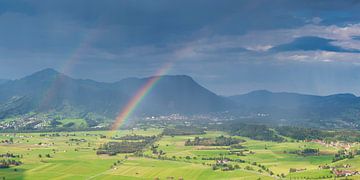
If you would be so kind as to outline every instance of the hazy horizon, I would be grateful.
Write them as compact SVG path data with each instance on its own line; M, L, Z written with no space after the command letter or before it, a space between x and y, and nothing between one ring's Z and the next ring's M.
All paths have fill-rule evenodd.
M218 95L223 96L230 96L241 95L256 91L269 91L273 93L294 93L299 94L310 95L325 96L337 94L354 94L355 96L359 96L359 95L354 93L348 92L340 92L329 94L313 94L304 92L286 91L281 90L277 91L276 91L269 89L260 89L262 88L257 89L253 89L245 92L241 92L233 94L220 94L205 86L191 76L184 74L165 74L161 76L181 76L183 75L188 76L192 78L198 83L202 86L215 93ZM40 70L21 77L13 79L6 79L0 78L0 80L6 80L4 81L13 80L17 80L31 75L38 72L49 69L54 70L65 75L75 79L90 80L96 81L97 82L110 83L114 83L122 80L134 78L138 78L139 79L152 77L153 76L149 76L135 77L136 76L130 77L126 77L118 80L112 81L105 81L90 79L88 78L74 77L70 75L52 68L46 68Z

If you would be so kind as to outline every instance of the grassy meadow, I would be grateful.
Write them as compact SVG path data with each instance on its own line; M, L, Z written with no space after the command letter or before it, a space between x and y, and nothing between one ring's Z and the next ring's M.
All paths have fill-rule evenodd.
M115 136L119 137L132 134L147 136L158 135L163 131L156 129L145 130L122 130L111 133L104 131L44 133L0 133L0 154L9 153L20 155L20 157L15 159L20 160L23 164L0 169L0 179L118 179L264 179L333 179L334 176L329 169L320 169L318 165L337 165L350 164L352 170L360 170L360 156L332 163L332 158L339 149L334 147L328 147L312 142L281 142L259 141L237 136L232 136L246 141L241 143L246 149L241 156L230 153L234 149L229 146L185 146L185 141L196 137L213 138L223 135L228 136L225 132L215 131L209 131L202 135L164 136L154 143L163 153L161 157L154 155L150 147L145 148L142 156L131 154L118 154L114 156L104 155L97 155L96 151L104 142L115 141L108 136ZM229 171L224 171L220 169L215 170L211 167L217 161L210 158L219 158L240 159L244 162L229 161L228 164L236 165L240 168ZM320 154L315 156L302 156L288 152L305 148L314 148L320 150ZM289 173L289 168L302 169L301 171ZM12 139L13 143L1 143L1 141ZM360 179L360 176L352 176L353 179Z

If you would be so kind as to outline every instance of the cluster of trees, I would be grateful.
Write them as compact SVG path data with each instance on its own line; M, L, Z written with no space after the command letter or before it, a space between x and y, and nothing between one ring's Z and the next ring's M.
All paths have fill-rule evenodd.
M282 137L289 137L296 140L305 140L318 139L323 140L327 142L335 141L356 142L360 142L360 132L358 131L344 130L330 131L310 128L300 127L285 126L277 127L273 129L265 125L255 124L247 124L240 122L232 121L228 121L230 122L225 122L221 125L215 125L207 127L210 129L217 130L226 131L233 135L248 137L252 139L259 140L271 141L280 142L287 141Z
M0 154L0 157L7 158L20 158L21 156L23 155L19 156L21 155L17 155L12 153L3 153L5 154Z
M104 144L98 149L97 154L102 154L115 155L119 153L133 153L142 150L147 144L148 143L144 141L134 142L125 141L121 142L109 142Z
M120 137L112 137L112 139L117 140L131 140L129 141L134 140L132 141L141 140L150 140L156 138L156 136L145 136L133 134L134 135L127 135Z
M73 138L69 139L69 141L74 142L87 142L87 140L86 139L82 139Z
M101 146L97 151L97 155L102 154L115 155L119 153L133 153L138 152L142 150L147 146L154 143L156 141L157 137L155 136L149 136L145 138L138 141L129 141L113 142L109 142L102 145Z
M356 131L330 131L314 129L310 128L298 127L283 126L281 127L277 127L276 130L279 134L285 136L290 137L297 140L301 140L318 139L324 140L328 142L335 141L357 142L360 142L360 132Z
M158 150L159 145L152 145L151 148L152 154L157 154L155 155L161 156L167 154L162 150Z
M320 153L319 149L309 148L305 148L305 149L293 151L289 151L290 154L297 154L303 156L310 156L319 155Z
M319 149L307 148L306 148L302 150L301 153L303 155L319 155L320 152Z
M221 157L202 157L201 160L225 160L231 162L244 163L247 161L240 159L234 159L226 157L227 158Z
M355 157L353 156L355 156L353 152L350 151L348 152L344 150L339 150L335 155L332 161L333 162L339 161L345 159L351 159Z
M117 161L113 163L114 164L109 167L112 169L119 165L123 164L121 160L117 160ZM127 157L127 156L126 155L126 157Z
M62 123L55 119L51 120L49 125L54 128L55 127L62 124Z
M0 142L2 143L13 144L14 142L13 138L8 138L10 139L1 140Z
M193 140L188 139L185 143L185 146L228 146L241 143L246 141L239 139L230 137L220 136L213 139L209 138L205 138L195 137L195 139Z
M3 168L9 168L11 166L18 166L22 164L22 163L23 162L12 159L4 159L0 160L0 169Z
M332 132L333 136L333 138L339 141L352 142L360 142L360 131L347 131L343 130L345 131L336 131Z
M48 158L52 158L53 157L49 154L45 154L45 156L44 156L40 154L37 156L40 158L44 157Z
M230 134L235 135L247 137L252 138L250 139L261 140L270 141L281 142L285 141L285 139L277 134L276 131L273 130L264 125L250 124L246 124L238 122L230 122L232 123L227 123L223 125L223 130L230 132Z
M232 165L232 164L216 163L217 164L213 164L212 167L213 170L221 169L223 171L232 171L238 169L240 169L240 166L238 164Z
M109 120L108 118L102 115L96 113L90 112L88 113L87 113L82 117L86 122L88 127L94 127L102 123L103 122L105 122Z
M38 136L43 137L58 137L61 135L58 133L49 134L47 133L42 133Z
M74 133L70 134L72 133L63 134L57 133L42 133L38 135L41 137L58 137L63 136L67 137L72 136L76 136L76 134Z
M309 128L295 127L283 126L281 127L277 127L276 129L279 134L285 136L290 137L294 139L300 140L313 139L322 139L330 136L330 134L324 131Z
M203 128L194 127L190 126L183 126L177 125L179 126L172 127L168 127L164 129L163 134L166 135L172 136L183 135L194 135L205 134L205 129Z
M216 163L212 165L212 169L215 170L220 169L224 171L234 170L237 169L241 169L239 165L237 164L233 165L227 162L247 163L250 164L244 168L245 170L254 171L256 170L253 168L257 166L259 168L258 171L259 173L263 173L266 172L271 175L274 175L274 171L273 173L270 169L263 165L259 163L255 162L247 162L243 160L239 159L233 159L227 158L220 160L216 158L217 162ZM284 174L283 177L285 177ZM207 160L209 159L204 159Z
M273 173L270 169L263 165L259 163L255 162L248 162L249 164L253 166L258 166L256 167L261 168L257 171L260 173L266 172L270 175L272 175L270 176L274 175L274 171ZM246 166L245 169L248 170L254 170L254 168L250 166Z

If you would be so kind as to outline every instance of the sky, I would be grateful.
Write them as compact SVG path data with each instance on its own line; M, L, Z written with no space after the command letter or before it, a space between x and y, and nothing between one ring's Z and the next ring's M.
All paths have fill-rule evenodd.
M151 76L166 64L172 64L168 74L184 74L192 77L203 86L221 95L242 94L253 90L264 89L279 92L295 92L322 95L338 93L353 93L360 96L360 1L356 0L290 0L220 0L149 0L145 1L133 0L56 0L52 1L42 0L0 0L0 79L17 79L45 68L52 68L76 78L94 79L98 81L113 82L129 77L144 77Z

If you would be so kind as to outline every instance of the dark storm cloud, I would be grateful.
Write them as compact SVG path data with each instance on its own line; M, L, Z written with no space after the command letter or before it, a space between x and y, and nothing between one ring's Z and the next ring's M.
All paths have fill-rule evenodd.
M230 47L226 48L220 48L204 49L200 49L196 51L200 53L211 54L228 54L235 53L235 54L239 53L250 52L248 49L241 47Z
M351 13L351 16L347 16L347 22L351 22L359 17L359 12L355 11L356 7L359 7L357 1L282 1L268 1L262 0L258 1L248 0L250 1L227 0L223 1L207 0L189 1L191 0L173 1L160 0L154 1L140 1L136 0L122 1L67 0L59 1L39 1L8 1L2 6L3 12L8 12L23 13L30 16L34 16L34 21L52 24L55 22L71 22L85 28L99 28L105 30L95 45L105 48L110 48L151 43L164 44L171 42L182 41L203 35L207 36L219 34L223 35L236 34L241 34L253 30L260 30L284 28L294 28L305 24L308 19L316 15L325 21L329 21L337 23L338 16L332 16L332 14L340 14ZM37 28L35 23L34 27L28 26L29 34L37 36L35 32L31 32L32 28L43 29L41 26ZM82 33L75 30L67 33ZM50 38L54 34L48 34ZM349 12L348 9L355 9ZM345 21L338 21L342 23Z
M174 1L162 0L101 0L2 0L0 4L0 78L18 78L44 68L51 67L77 77L95 79L101 81L113 81L132 76L149 76L166 62L176 57L176 62L169 74L189 74L210 88L226 94L260 88L279 89L287 90L288 85L295 81L286 77L298 77L301 85L297 86L301 91L312 85L301 74L307 74L307 69L300 69L293 75L286 70L292 68L291 61L301 58L304 67L310 67L314 70L311 76L326 80L315 68L328 65L322 63L350 62L340 68L331 68L335 74L344 72L356 64L357 50L347 50L360 48L356 37L352 39L347 36L359 36L356 30L358 26L348 27L360 23L360 1L326 0L313 1L309 0L293 1L277 0L273 1L263 0L178 0ZM314 50L336 53L334 54L299 54L294 50L305 50L310 53ZM302 43L303 39L293 39L301 36L315 36L323 39L311 38ZM273 52L268 50L277 46L284 47L282 51ZM344 83L344 88L354 92L354 87ZM336 86L332 88L328 85L328 92L337 92ZM322 28L327 28L326 36L320 36ZM318 59L315 63L308 66L307 62L313 63L309 57ZM333 78L333 82L344 81L340 78ZM305 28L306 34L301 34L301 28ZM271 34L277 30L285 33ZM334 37L337 41L329 41ZM347 29L353 29L349 33Z
M12 12L21 13L29 15L33 15L35 12L34 8L32 7L30 3L28 3L25 1L3 0L1 1L0 2L0 14L5 14L3 13Z
M282 44L272 48L270 49L273 51L279 52L284 51L314 51L319 50L324 51L339 52L356 53L360 53L360 51L359 50L347 49L331 44L335 40L328 39L312 36L309 36L305 37L301 37L297 38L291 42L290 43Z

